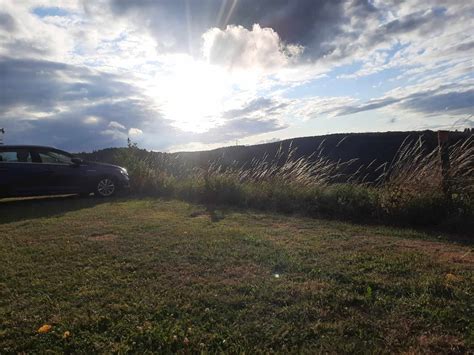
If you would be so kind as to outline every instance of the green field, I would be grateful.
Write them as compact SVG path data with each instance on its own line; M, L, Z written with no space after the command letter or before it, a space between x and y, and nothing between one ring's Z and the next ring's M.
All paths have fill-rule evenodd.
M108 201L64 197L36 200L5 200L0 203L0 353L75 352L85 353L102 352L255 352L468 352L474 350L474 258L473 243L432 233L376 226L368 226L243 210L222 209L210 211L202 206L158 199L116 199ZM45 324L53 326L49 332L41 334L37 330Z

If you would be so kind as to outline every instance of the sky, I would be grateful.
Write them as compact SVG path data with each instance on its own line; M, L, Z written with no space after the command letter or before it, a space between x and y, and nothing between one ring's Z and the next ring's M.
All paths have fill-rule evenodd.
M470 0L195 0L76 0L0 0L0 128L7 130L2 140L7 144L45 144L75 152L127 145L127 137L143 148L159 151L186 151L210 149L223 146L263 143L294 137L350 132L455 129L474 127L474 2Z

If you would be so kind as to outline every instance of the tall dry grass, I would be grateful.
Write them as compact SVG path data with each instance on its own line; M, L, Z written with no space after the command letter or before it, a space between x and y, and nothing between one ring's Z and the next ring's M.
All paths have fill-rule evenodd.
M472 135L464 141L460 141L453 145L449 148L450 168L448 177L451 190L453 194L466 197L474 198L474 136Z
M474 141L472 136L463 141L459 141L448 148L449 168L443 174L443 167L440 147L428 151L422 137L415 140L406 139L389 165L381 167L383 171L378 180L378 190L380 206L384 214L396 218L407 221L412 224L428 224L438 220L445 220L453 216L468 219L473 215L474 159Z
M286 152L281 145L273 157L269 157L266 153L262 158L254 158L250 163L241 165L237 162L229 166L225 167L217 162L212 162L206 172L207 176L221 176L234 178L240 183L266 183L270 181L277 182L305 187L326 186L334 180L343 176L342 171L344 167L354 163L355 159L344 163L338 162L334 162L323 156L323 150L321 145L314 153L307 157L303 156L297 158L297 149L290 145Z

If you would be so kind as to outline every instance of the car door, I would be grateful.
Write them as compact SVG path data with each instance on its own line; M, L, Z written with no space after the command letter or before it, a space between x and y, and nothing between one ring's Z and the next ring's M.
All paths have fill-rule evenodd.
M31 154L38 157L45 172L45 174L42 178L41 184L52 194L57 194L76 193L80 191L81 179L80 167L78 165L71 163L72 155L58 150L37 149Z
M32 157L28 148L0 148L0 195L19 196L35 195L43 193L39 181L41 167L33 162Z

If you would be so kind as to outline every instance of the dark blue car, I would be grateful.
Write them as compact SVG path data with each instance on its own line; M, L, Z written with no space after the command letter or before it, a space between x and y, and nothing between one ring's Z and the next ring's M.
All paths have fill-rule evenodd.
M41 146L0 145L0 197L11 197L66 194L73 194L88 195L93 192L96 196L109 197L121 190L129 189L129 179L127 170L119 166L85 161L64 151L49 147Z

